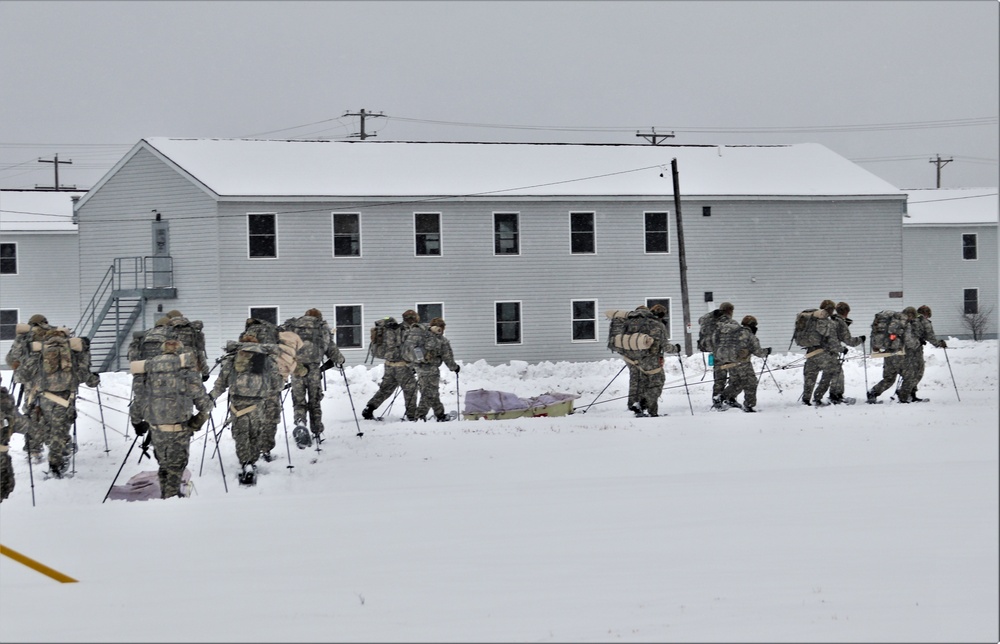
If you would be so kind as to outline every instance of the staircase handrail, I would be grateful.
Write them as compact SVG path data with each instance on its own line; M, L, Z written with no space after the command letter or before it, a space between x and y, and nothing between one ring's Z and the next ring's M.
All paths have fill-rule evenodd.
M74 328L74 335L79 335L81 330L88 324L93 324L98 312L99 308L109 291L113 288L115 280L115 264L113 263L106 272L90 301L84 310L78 322ZM86 337L91 338L94 332L96 332L96 326L94 326ZM99 326L99 319L96 324Z

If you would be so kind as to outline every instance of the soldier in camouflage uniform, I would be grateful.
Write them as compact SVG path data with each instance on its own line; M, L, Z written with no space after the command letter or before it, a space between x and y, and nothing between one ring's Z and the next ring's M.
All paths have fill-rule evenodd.
M27 324L18 324L15 328L15 339L5 358L7 365L13 370L12 383L20 383L22 388L32 379L23 375L32 369L20 369L21 364L31 358L30 349L32 341L40 341L51 327L46 317L40 314L31 315ZM45 443L45 437L42 432L37 431L30 445L30 456L33 461L39 464L42 460ZM28 409L26 404L23 409Z
M157 320L153 328L133 333L133 339L129 346L127 353L128 360L132 362L152 358L161 354L163 344L166 340L175 339L169 317L164 316ZM146 373L133 374L131 398L129 409L130 422L137 432L145 433L149 425L145 418L148 401Z
M432 409L438 422L449 421L440 398L440 367L443 362L456 375L461 368L454 360L452 348L448 339L444 337L445 321L439 317L435 317L431 321L428 329L422 331L425 336L422 348L422 359L413 362L416 374L419 399L416 409L416 417L426 420L426 413ZM410 333L420 333L417 326Z
M273 450L276 446L276 435L281 416L283 405L282 395L296 366L295 356L302 343L298 335L288 331L279 331L277 326L269 322L248 317L243 334L254 337L259 344L277 344L281 354L273 356L275 361L275 369L268 370L269 382L269 394L263 398L264 419L259 441L262 458L268 462L274 460Z
M830 319L835 327L835 332L838 338L845 344L852 347L861 345L864 352L865 335L855 338L850 335L849 327L853 321L848 316L851 309L848 303L842 301L837 303L834 314ZM845 399L845 379L842 361L838 360L835 369L829 390L829 400L832 404L853 403L854 399ZM861 341L855 343L856 338Z
M41 339L33 341L30 346L30 355L21 368L30 367L26 408L27 414L40 430L48 446L49 473L58 479L63 476L72 446L71 428L76 417L76 398L78 386L82 383L95 388L100 382L99 376L90 372L89 355L89 342L84 338L72 337L69 329L58 327L49 329Z
M13 432L22 433L25 437L26 445L30 446L31 438L34 428L27 417L23 416L17 408L15 400L4 386L0 385L0 503L14 491L15 481L12 460L9 453L9 442Z
M726 386L729 375L728 370L722 368L722 363L714 359L713 352L713 388L712 393L713 409L721 410L726 408L722 398L722 394ZM711 322L718 326L733 322L734 305L729 302L723 302L718 308L703 315L699 320L700 328ZM703 348L714 350L715 334L707 339L707 345Z
M758 379L751 361L751 356L764 358L771 353L771 347L762 348L756 335L758 326L756 318L748 314L741 321L739 329L727 335L724 341L732 342L734 346L733 356L735 360L724 365L728 373L728 383L722 394L722 399L729 407L740 407L736 398L741 392L744 396L742 408L745 412L756 412Z
M416 411L418 394L418 386L413 366L404 359L402 351L409 330L419 324L419 315L412 309L404 312L402 317L403 321L399 328L392 330L386 329L386 350L384 364L384 373L378 390L367 403L362 412L362 417L369 420L374 419L374 411L395 392L397 387L402 388L404 400L406 421L414 421L418 419Z
M677 353L680 345L670 344L667 330L662 321L666 309L660 305L654 305L655 312L643 305L626 315L625 336L646 335L651 341L648 348L632 348L631 342L625 341L626 347L622 355L630 370L630 391L635 388L638 405L633 411L637 417L643 416L658 417L658 401L665 383L664 365L663 353Z
M291 318L282 325L281 331L291 331L298 334L302 342L296 358L297 365L291 380L291 387L295 425L305 425L308 416L310 432L320 441L323 430L321 402L323 398L323 371L332 366L342 367L346 359L335 343L329 326L318 309L312 308L299 318Z
M181 341L171 339L163 343L161 355L149 359L130 362L131 373L146 373L149 395L147 414L149 426L148 430L137 428L137 435L149 431L159 469L158 476L161 489L161 498L184 496L181 491L182 477L188 463L191 437L208 420L213 402L206 392L196 360L192 352L186 352ZM193 416L192 405L200 412Z
M893 351L883 358L882 379L876 383L872 387L866 394L868 404L879 404L877 397L895 384L904 371L905 355ZM875 341L873 337L872 353L890 352L890 347L873 346ZM910 321L907 319L902 335L904 339L905 348L905 338L909 333Z
M851 337L846 325L838 325L832 318L836 312L836 305L832 300L826 299L821 302L819 309L826 315L817 322L821 338L821 344L816 347L807 347L807 354L816 353L806 359L804 370L804 381L802 403L807 406L822 406L826 404L822 399L832 385L836 373L842 370L840 359L842 354L848 351L842 344L856 346L863 343L864 337ZM843 402L842 398L836 402Z
M923 349L924 344L929 343L938 348L947 348L945 341L936 338L931 321L931 308L923 304L918 310L908 306L902 312L910 320L904 338L905 355L903 357L902 382L896 393L897 400L902 403L919 402L924 401L916 396L916 388L924 374L925 364Z

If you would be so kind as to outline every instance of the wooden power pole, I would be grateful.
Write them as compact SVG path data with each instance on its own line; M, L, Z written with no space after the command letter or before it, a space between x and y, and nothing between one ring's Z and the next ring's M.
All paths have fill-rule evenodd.
M685 347L685 355L689 357L693 354L692 344L691 321L687 276L687 266L681 212L679 177L677 159L673 158L671 162L676 223L677 227L678 247L683 315Z
M372 118L381 117L385 117L385 115L381 112L377 114L366 112L365 109L361 109L358 113L345 113L343 117L352 116L360 117L360 127L359 134L353 134L352 137L357 136L360 140L364 140L368 137L378 136L374 133L368 134L365 130L365 121L366 117Z
M57 153L52 160L39 159L39 163L52 163L54 167L54 185L52 188L37 186L36 184L36 190L52 190L56 191L65 190L75 190L75 186L61 186L59 180L59 164L72 164L72 160L66 161L60 161Z
M939 190L941 187L941 168L948 163L954 161L951 158L947 159L942 159L938 153L935 159L928 160L929 162L936 165L936 186Z

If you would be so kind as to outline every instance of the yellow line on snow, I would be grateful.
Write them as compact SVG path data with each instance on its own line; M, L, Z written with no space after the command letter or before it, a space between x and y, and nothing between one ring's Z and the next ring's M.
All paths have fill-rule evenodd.
M20 553L0 544L0 555L5 555L25 565L62 583L75 583L79 580L74 579Z

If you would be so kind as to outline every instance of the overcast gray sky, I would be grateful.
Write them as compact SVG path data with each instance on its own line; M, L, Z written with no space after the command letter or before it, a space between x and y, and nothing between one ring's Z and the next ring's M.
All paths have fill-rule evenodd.
M936 156L952 160L941 168L942 188L998 186L1000 17L997 0L851 1L627 1L489 2L481 1L241 2L1 1L0 10L0 188L54 186L54 157L59 156L59 183L88 189L135 143L146 136L357 139L360 109L385 115L365 120L370 140L650 143L640 133L675 134L665 144L821 143L902 189L936 186Z

